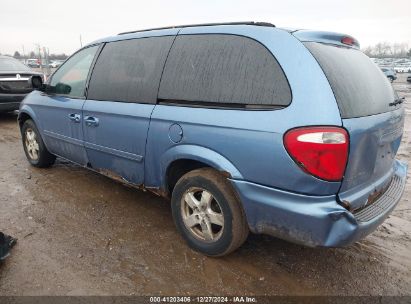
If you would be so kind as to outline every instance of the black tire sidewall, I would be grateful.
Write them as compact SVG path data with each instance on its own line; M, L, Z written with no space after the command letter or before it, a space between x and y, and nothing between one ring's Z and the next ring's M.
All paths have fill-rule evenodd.
M201 176L194 176L187 179L185 179L178 183L174 189L172 197L172 212L174 221L177 228L190 247L207 255L214 256L223 255L230 247L233 240L233 227L232 223L233 215L230 205L227 199L216 184ZM198 239L188 230L183 221L181 213L181 202L184 194L190 187L196 187L204 189L210 192L218 202L222 210L224 218L224 226L222 235L216 242L206 242Z

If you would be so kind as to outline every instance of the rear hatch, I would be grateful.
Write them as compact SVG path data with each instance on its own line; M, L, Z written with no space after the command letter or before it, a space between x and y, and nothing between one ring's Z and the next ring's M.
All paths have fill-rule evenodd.
M341 201L349 205L351 210L359 209L373 202L390 184L394 171L394 160L401 141L404 123L404 110L400 100L382 71L364 54L358 48L358 43L354 47L343 46L341 42L344 36L340 36L337 44L323 41L317 42L311 40L303 43L316 59L322 68L333 90L341 115L343 127L347 129L350 139L350 145L348 161L342 184L338 196Z

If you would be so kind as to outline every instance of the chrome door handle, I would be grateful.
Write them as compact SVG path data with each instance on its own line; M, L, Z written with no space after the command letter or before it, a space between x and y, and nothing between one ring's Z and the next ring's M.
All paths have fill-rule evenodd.
M77 123L79 123L81 120L81 116L80 114L72 113L74 114L70 114L68 115L69 119Z
M99 119L95 117L87 116L85 118L85 122L87 126L93 126L95 127L99 125Z

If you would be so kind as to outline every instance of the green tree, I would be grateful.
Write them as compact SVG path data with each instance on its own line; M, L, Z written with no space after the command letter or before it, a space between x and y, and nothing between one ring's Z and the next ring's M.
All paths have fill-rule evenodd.
M20 59L21 57L20 53L17 51L15 51L13 57L17 59Z

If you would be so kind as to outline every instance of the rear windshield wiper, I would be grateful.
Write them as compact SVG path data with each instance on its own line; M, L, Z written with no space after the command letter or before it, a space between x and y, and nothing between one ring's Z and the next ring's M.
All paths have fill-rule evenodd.
M390 105L388 106L395 106L404 102L405 101L405 97L402 97L397 99L393 102L388 104Z

